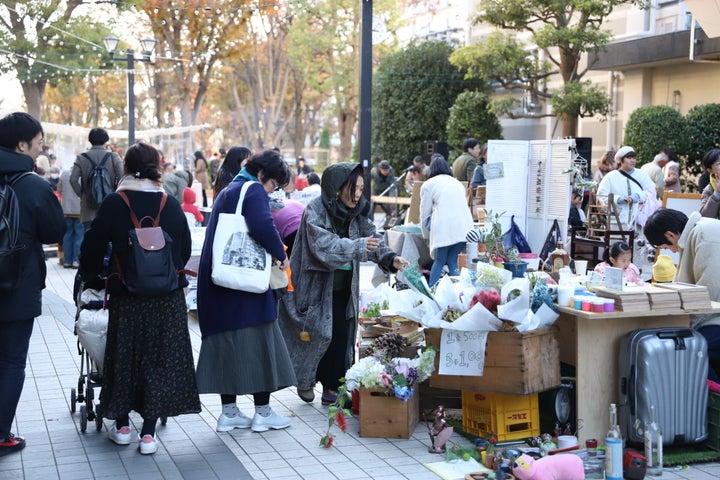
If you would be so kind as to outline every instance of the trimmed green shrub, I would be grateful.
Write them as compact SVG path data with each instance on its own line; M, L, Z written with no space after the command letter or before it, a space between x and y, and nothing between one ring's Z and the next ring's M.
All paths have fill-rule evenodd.
M475 91L467 91L459 94L451 108L447 125L447 135L449 146L454 153L449 156L455 159L462 151L462 144L468 138L474 138L484 143L491 139L503 139L501 126L497 116L491 111L489 97L483 93Z
M671 107L663 105L654 105L637 108L630 116L626 125L623 145L628 145L633 147L637 153L638 158L637 167L653 160L655 156L662 148L669 147L674 149L679 156L687 154L689 143L689 135L686 120L681 114Z
M702 163L703 156L710 149L720 147L720 104L716 103L698 105L691 108L685 118L689 129L689 147L687 153L687 158L685 164L687 173L693 175L700 175L704 170Z

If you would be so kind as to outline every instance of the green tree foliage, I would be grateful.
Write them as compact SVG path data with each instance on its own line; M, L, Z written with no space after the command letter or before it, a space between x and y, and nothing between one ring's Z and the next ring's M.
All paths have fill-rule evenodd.
M464 81L464 72L450 64L449 59L453 47L443 41L429 41L419 44L413 44L382 59L375 74L373 83L372 152L373 161L388 159L397 171L406 166L413 157L421 153L423 142L429 140L443 140L447 139L446 128L450 108L462 91L479 87L479 81Z
M715 103L694 106L690 109L685 117L689 131L689 146L683 172L692 175L699 175L704 171L702 160L705 153L712 148L720 148L720 104Z
M484 143L491 139L502 139L502 128L497 117L490 107L490 101L486 94L475 91L466 91L459 94L450 110L446 129L449 146L457 153L449 156L453 158L462 152L462 144L468 138L472 137Z
M89 71L107 67L110 58L103 58L102 38L109 33L110 20L99 24L96 17L88 15L87 9L80 8L85 4L82 0L18 0L0 2L0 73L14 72L22 86L28 113L40 119L43 109L45 89L48 85L57 85L87 76Z
M662 148L669 147L673 148L678 155L685 155L688 150L688 131L686 119L673 108L663 105L653 105L638 108L630 116L626 125L623 144L631 146L637 151L638 161L636 165L640 166L653 160L655 156Z
M587 53L600 51L610 39L609 32L601 29L603 22L618 4L634 3L644 7L645 1L611 0L565 0L561 1L515 0L486 0L480 3L475 23L486 23L501 29L481 41L458 50L451 58L453 64L466 68L469 76L476 77L524 95L524 105L517 96L504 97L495 107L497 113L514 118L548 116L537 109L539 99L550 101L556 116L563 122L563 136L576 136L579 117L599 116L606 117L610 109L610 101L605 91L582 80L591 66L591 62L581 62ZM515 36L521 32L529 32L532 44L542 51L542 55L528 55L528 46L516 40ZM557 75L562 79L562 87L554 91L547 91L547 79Z

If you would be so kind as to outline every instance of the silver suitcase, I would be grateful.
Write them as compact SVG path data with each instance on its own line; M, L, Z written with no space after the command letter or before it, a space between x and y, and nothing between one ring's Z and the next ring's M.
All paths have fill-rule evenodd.
M706 410L708 397L707 380L708 364L706 339L700 334L689 328L660 328L656 329L642 329L631 332L621 344L619 364L620 368L619 403L618 414L620 428L629 443L643 443L643 430L645 422L649 420L650 406L655 406L655 419L662 431L664 445L700 443L707 438Z

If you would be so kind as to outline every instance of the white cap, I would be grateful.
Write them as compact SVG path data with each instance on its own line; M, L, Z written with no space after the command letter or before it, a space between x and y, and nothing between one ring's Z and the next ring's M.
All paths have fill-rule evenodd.
M632 147L628 146L623 146L616 152L615 157L615 162L619 162L629 154L631 153L635 153L634 149Z

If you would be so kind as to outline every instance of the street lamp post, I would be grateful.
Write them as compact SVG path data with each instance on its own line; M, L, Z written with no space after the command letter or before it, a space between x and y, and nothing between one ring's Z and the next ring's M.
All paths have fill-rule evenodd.
M103 41L107 50L112 56L112 61L125 61L127 64L127 93L128 115L128 146L132 146L135 142L135 106L134 83L134 65L135 61L150 62L152 53L157 41L148 37L141 40L141 44L143 52L141 57L135 57L135 52L131 49L125 50L125 57L116 57L115 52L120 40L113 35L108 35Z

